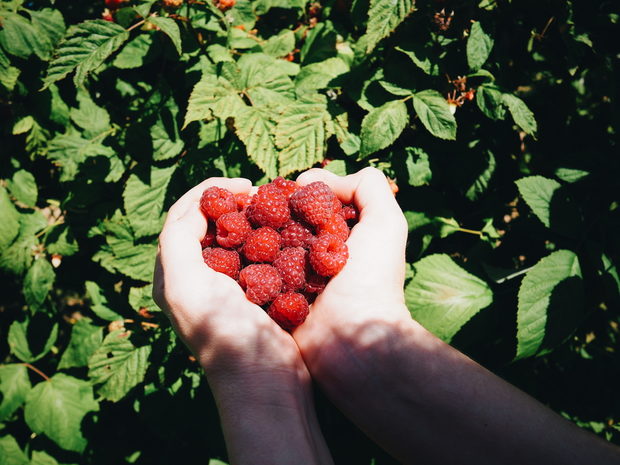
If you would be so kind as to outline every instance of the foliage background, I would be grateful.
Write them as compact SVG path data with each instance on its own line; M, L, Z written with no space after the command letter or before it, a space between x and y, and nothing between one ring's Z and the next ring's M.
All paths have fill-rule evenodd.
M227 459L214 405L200 371L151 300L151 278L157 238L167 208L190 187L211 175L244 176L257 183L319 165L343 175L372 164L398 184L398 198L410 224L406 297L413 316L444 339L581 426L619 444L619 290L618 129L619 13L613 1L407 0L327 1L240 0L228 11L222 3L137 0L127 3L109 1L108 21L101 19L106 4L88 1L0 1L0 273L3 287L0 302L0 464L111 463L192 463L198 451L213 459ZM366 439L317 392L317 407L331 449L338 463L394 463Z

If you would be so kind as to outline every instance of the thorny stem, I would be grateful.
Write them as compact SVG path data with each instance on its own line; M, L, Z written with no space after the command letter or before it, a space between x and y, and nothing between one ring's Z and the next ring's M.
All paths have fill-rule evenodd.
M38 374L42 377L47 381L51 380L50 379L47 375L40 370L29 363L25 363L25 362L21 364L32 370Z
M129 32L138 27L142 25L146 22L146 18L145 18L129 27L127 30L127 32Z

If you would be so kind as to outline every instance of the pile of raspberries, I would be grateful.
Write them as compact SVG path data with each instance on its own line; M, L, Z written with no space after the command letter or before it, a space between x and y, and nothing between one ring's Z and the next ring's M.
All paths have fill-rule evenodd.
M200 201L200 209L208 221L208 228L201 242L203 259L210 268L229 276L238 282L250 301L264 308L272 319L289 332L303 322L308 314L309 304L322 292L330 278L340 272L348 258L347 240L351 227L357 222L358 212L354 206L344 205L324 182L314 182L302 187L295 182L278 177L270 183L260 186L256 194L234 194L224 188L212 187L205 190Z

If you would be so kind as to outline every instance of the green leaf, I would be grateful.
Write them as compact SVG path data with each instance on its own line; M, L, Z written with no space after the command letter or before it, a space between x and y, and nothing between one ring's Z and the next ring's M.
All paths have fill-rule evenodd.
M30 213L23 213L18 215L19 225L19 233L13 242L3 250L0 251L0 268L10 272L16 275L20 275L26 272L33 260L33 250L36 249L38 242L36 235L42 229L47 226L47 220L40 211L36 210Z
M349 67L341 58L333 57L321 62L311 64L303 67L296 78L295 85L298 92L312 91L329 87L330 82L349 71Z
M39 451L33 450L31 460L29 465L60 465L55 458L43 451Z
M139 68L146 64L149 53L153 44L153 35L149 34L142 34L137 36L126 44L120 52L116 56L112 64L114 66L121 69L132 69Z
M494 155L490 151L485 150L468 160L469 168L465 168L463 173L472 172L474 178L465 191L466 198L471 201L475 201L488 189L496 169L496 160ZM461 176L462 180L465 176Z
M494 42L492 37L484 31L484 30L479 20L472 24L466 47L468 65L471 70L475 71L481 68L487 60L493 47Z
M415 0L371 0L368 12L368 16L367 31L365 37L366 53L370 53L381 40L391 34L396 28L408 15L414 11Z
M287 103L289 100L294 98L294 86L292 81L281 66L282 63L289 63L264 54L255 53L243 55L238 62L239 74L238 78L239 90L243 90L250 98L253 106L264 105L271 105L278 102Z
M265 109L261 108L245 106L242 111L239 111L235 117L235 126L237 135L246 147L247 153L252 160L269 178L273 178L277 176L277 171L276 164L278 156L274 141L272 134L274 124L271 118L271 113Z
M14 174L12 179L7 182L8 187L11 193L18 201L27 206L34 207L36 204L38 193L38 188L34 176L29 172L25 170L19 170Z
M98 317L108 321L115 321L124 319L121 315L110 308L109 300L104 291L97 283L90 281L85 281L85 286L88 296L91 301L91 309Z
M129 303L133 309L137 312L143 309L145 309L150 312L159 312L160 308L155 303L153 300L152 295L153 286L150 284L145 286L139 287L132 287L129 292Z
M149 175L148 180L144 181L134 173L129 176L123 193L124 207L136 238L142 237L159 233L162 226L162 210L168 184L176 168L176 165L166 168L162 168L152 167Z
M575 168L563 167L557 167L554 172L555 176L567 183L573 183L578 181L590 175L590 172L588 171Z
M495 120L503 120L506 114L506 110L503 99L503 92L494 86L492 85L483 85L479 86L476 92L476 103L480 110L489 118Z
M29 465L28 457L26 456L13 436L7 435L3 435L0 439L0 465Z
M490 305L493 299L493 294L487 283L467 272L453 262L449 256L444 254L435 254L424 258L413 265L415 273L412 279L405 289L405 299L413 318L444 341L449 342L465 323L482 309Z
M537 130L537 123L533 113L521 99L513 95L505 93L502 98L505 105L506 104L516 124L526 133L535 137Z
M84 136L90 139L109 129L110 127L110 119L107 110L98 106L91 98L86 91L77 93L77 99L79 103L79 108L71 108L70 115L73 122L84 130Z
M279 157L279 174L285 176L293 172L304 170L311 167L316 163L323 160L326 137L325 122L329 117L324 105L318 104L295 104L287 107L278 118L274 133L276 145L280 150Z
M114 246L104 246L93 256L93 260L97 262L113 273L117 271L131 278L141 281L148 282L152 281L157 248L154 244L136 244L132 241L114 241Z
M101 344L103 337L103 328L98 326L92 325L89 318L83 317L78 320L72 328L70 341L59 362L58 369L87 366L90 357Z
M261 45L262 51L266 54L275 57L283 57L293 51L295 47L295 35L293 31L285 29L278 34L271 37Z
M0 222L0 251L1 251L11 244L18 234L20 226L19 220L20 216L10 199L4 187L0 185L0 217L3 219Z
M184 123L184 128L191 122L217 117L225 120L225 119L238 113L243 110L246 106L237 91L227 79L210 74L205 74L202 78L195 86L190 96Z
M157 122L150 129L150 134L153 145L153 159L157 161L170 159L178 155L183 149L185 145L183 140L179 135L176 121L172 120L167 125L160 117Z
M28 271L24 279L23 286L23 293L27 304L31 307L36 309L41 306L53 286L56 276L52 266L48 260L43 257L38 257Z
M41 50L38 43L37 32L33 27L30 21L20 14L7 11L2 11L2 29L0 29L0 45L10 54L22 58L27 58L36 50L40 52Z
M362 122L360 156L365 157L392 144L400 135L406 126L409 120L406 105L402 100L395 100L387 103L377 108L370 111L364 118Z
M557 181L540 176L530 176L514 181L517 185L520 194L534 213L546 227L550 227L550 216L551 202L554 194L561 186Z
M86 414L99 409L98 403L94 400L92 387L90 383L58 372L48 381L40 382L30 392L27 397L25 409L25 421L34 433L46 435L64 449L77 452L82 452L88 443L81 430L81 423Z
M436 76L440 74L439 56L435 53L433 51L432 47L422 46L423 47L418 47L414 50L408 50L401 47L395 47L395 49L403 53L409 57L415 65L427 74L432 76Z
M31 363L40 359L46 355L51 349L57 339L58 333L58 324L54 323L49 329L49 322L43 317L38 319L26 320L22 322L18 321L14 321L10 326L7 340L11 353L24 362ZM36 354L32 353L32 347L40 351Z
M31 388L31 384L28 375L26 366L22 364L8 364L0 366L0 391L2 398L0 405L0 421L8 420L15 411L22 405L25 400L27 395Z
M59 180L63 182L73 180L78 173L80 165L89 157L103 156L111 160L115 157L114 149L103 145L96 139L90 140L82 137L76 132L71 132L66 134L60 134L50 141L47 156L54 161L56 165L62 167L62 173Z
M169 37L176 49L180 56L182 53L182 47L180 31L178 26L176 22L172 18L155 16L149 16L146 21L153 24L158 27Z
M60 44L55 57L51 62L47 71L47 75L44 80L44 87L48 87L52 83L64 78L68 74L75 70L74 82L77 87L81 87L89 73L96 71L110 55L114 52L126 41L129 36L128 32L116 23L97 19L99 20L89 20L69 28L66 36Z
M579 311L582 303L580 292L581 284L573 281L582 277L578 258L573 252L566 250L558 250L540 260L537 264L528 271L521 284L518 295L517 332L517 349L516 360L536 355L543 346L543 342L548 335L551 319L566 320L562 323L563 327L567 320L575 320L571 313L575 306ZM564 338L570 335L564 333Z
M38 11L34 10L29 11L31 18L32 25L36 35L35 53L43 60L49 60L54 49L65 34L66 28L62 14L59 10L48 8L44 8Z
M432 177L432 173L430 168L429 157L427 153L422 149L418 147L405 147L406 157L405 164L408 176L408 184L417 187L430 183Z
M45 244L47 252L51 255L55 254L63 256L70 256L76 253L79 249L78 244L69 226L63 223L55 226L45 235Z
M130 333L123 330L117 330L107 335L102 344L89 359L89 376L95 384L101 384L97 392L106 399L113 401L117 401L121 399L134 387L143 381L147 366L147 360L151 351L151 346L134 347L129 338Z
M427 90L414 94L413 104L416 113L425 127L433 135L442 139L452 140L456 139L456 122L453 115L450 111L448 103L444 97L438 92L434 90Z

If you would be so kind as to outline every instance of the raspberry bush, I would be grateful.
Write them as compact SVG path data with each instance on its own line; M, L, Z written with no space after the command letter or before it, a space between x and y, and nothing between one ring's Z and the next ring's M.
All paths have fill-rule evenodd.
M57 2L50 0L0 0L0 271L2 282L0 309L0 464L194 463L197 449L215 461L226 459L216 411L199 368L151 300L151 283L157 236L170 204L207 176L244 176L259 186L318 165L344 176L371 164L390 177L410 227L406 297L413 316L432 331L581 426L617 443L620 413L614 388L620 377L617 341L620 336L618 158L618 12L613 2L563 2L432 0L327 0L323 2L267 0L116 0ZM301 268L334 246L321 243L312 250L313 235L320 230L344 240L346 223L356 219L357 211L322 194L310 196L323 212L307 214L299 201L308 197L284 178L254 197L213 195L212 224L202 242L205 260L251 285L256 276L243 271L248 236L263 227L278 232L282 244L271 261L254 264L281 278L279 297L259 288L256 295L269 295L265 309L284 326L295 324L305 311L302 299L324 289L331 264L302 277ZM319 413L336 462L388 464L392 462L319 397ZM339 208L344 222L327 213Z

